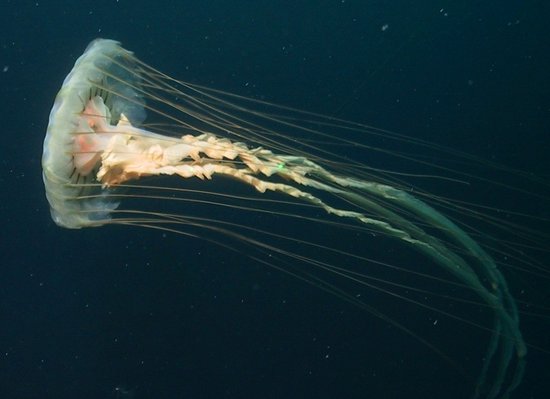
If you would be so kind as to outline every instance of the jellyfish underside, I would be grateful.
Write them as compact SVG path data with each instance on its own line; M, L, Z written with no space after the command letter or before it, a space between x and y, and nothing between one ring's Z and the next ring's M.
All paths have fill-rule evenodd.
M201 179L208 183L219 176L250 186L257 194L274 193L293 201L321 209L327 216L311 222L361 229L395 239L423 254L461 284L473 291L494 314L491 335L474 396L492 398L505 397L521 382L526 348L519 326L518 310L504 278L491 256L458 225L428 204L387 180L369 180L366 173L354 172L357 165L336 161L322 163L323 150L310 155L306 149L317 149L316 141L301 143L290 141L282 145L277 133L260 125L260 120L277 123L288 128L299 128L294 118L278 118L272 114L249 110L216 96L217 92L176 81L142 63L115 42L99 39L92 42L67 78L52 110L43 156L44 181L53 219L61 226L75 228L113 224L138 225L185 233L185 225L217 230L265 250L274 251L344 277L361 280L360 276L346 273L344 268L276 248L255 237L247 236L248 226L239 233L232 231L233 224L208 225L210 220L124 208L120 205L131 195L118 191L122 188L142 188L136 182L148 176L174 175L184 179ZM170 123L144 125L145 111L162 117ZM369 306L329 285L322 287L370 310ZM319 123L329 127L338 121L321 118ZM183 134L165 134L175 124ZM304 117L314 118L313 114L303 113ZM300 217L298 211L287 216ZM378 311L372 310L375 315L385 318ZM304 245L313 245L304 239ZM355 128L344 124L345 129Z

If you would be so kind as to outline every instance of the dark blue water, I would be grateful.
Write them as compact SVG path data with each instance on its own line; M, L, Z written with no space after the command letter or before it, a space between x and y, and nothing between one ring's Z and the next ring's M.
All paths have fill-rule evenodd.
M451 361L388 324L320 290L204 242L148 231L110 227L80 231L62 230L52 223L43 193L40 160L49 111L61 82L89 41L99 36L119 40L147 63L177 78L303 109L357 121L444 145L549 179L550 63L550 7L546 1L452 2L318 0L314 1L87 1L25 2L4 0L0 14L0 54L3 139L1 147L0 261L0 398L466 398L472 393L487 337L456 321L447 321L439 334L424 326L424 314L381 299L377 306L409 323L432 344L450 355ZM514 398L545 398L550 392L549 323L525 314L524 333L531 347L525 379ZM463 195L460 186L447 194L548 219L549 191L543 184L517 177L509 184L542 194L540 198L515 191L494 192L483 187ZM509 272L515 296L549 309L549 282L523 272ZM503 170L494 179L508 181ZM541 228L537 222L526 218L523 222Z

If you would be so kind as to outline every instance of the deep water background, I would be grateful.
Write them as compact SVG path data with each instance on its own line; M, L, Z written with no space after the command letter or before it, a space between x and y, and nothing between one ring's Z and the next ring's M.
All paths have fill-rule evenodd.
M89 41L99 36L119 40L147 63L176 78L282 104L357 121L452 147L518 169L534 172L548 181L550 140L550 4L546 1L374 1L370 0L260 1L5 1L0 2L0 90L2 119L0 229L0 398L466 398L473 390L472 380L406 334L332 296L207 243L136 229L108 227L81 231L62 230L53 224L43 192L40 159L50 106L64 78ZM526 337L543 350L532 348L525 380L514 398L546 398L550 393L550 362L547 322L525 322ZM548 218L547 201L512 193L503 198L486 189L467 199L515 209ZM430 338L438 347L482 353L486 343L462 339L463 324L453 323L444 334ZM539 282L537 294L528 299L548 304L548 281ZM548 188L528 187L549 198ZM411 323L422 325L411 312Z

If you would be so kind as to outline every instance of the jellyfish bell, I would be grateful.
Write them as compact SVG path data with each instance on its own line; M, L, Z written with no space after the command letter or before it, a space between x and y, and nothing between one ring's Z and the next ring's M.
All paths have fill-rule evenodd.
M45 141L42 161L44 182L53 220L59 225L68 228L79 228L104 224L109 218L109 212L116 208L117 203L109 200L107 194L101 195L102 189L88 183L96 181L93 171L101 154L100 149L112 135L101 130L116 122L123 114L125 120L131 119L135 125L145 120L145 112L139 96L132 88L133 80L139 75L129 75L125 69L133 66L123 64L131 60L130 53L122 49L116 42L108 40L96 40L90 44L83 55L77 60L73 69L65 79L52 108ZM105 92L102 88L109 88L109 93ZM95 131L103 133L95 135ZM127 83L121 80L127 78Z
M148 66L113 40L97 39L90 44L64 81L50 114L42 160L44 185L53 220L60 226L73 229L111 224L135 225L199 237L231 249L222 237L242 242L252 258L298 277L355 304L408 332L406 328L332 283L314 275L314 270L435 310L394 290L402 287L412 292L416 289L371 277L364 271L346 268L347 261L376 262L359 254L359 249L334 244L334 235L321 244L294 232L282 233L278 226L259 227L245 218L234 220L213 217L210 211L222 212L228 208L242 212L279 216L302 224L391 238L421 253L461 287L475 293L479 302L493 313L495 319L489 329L490 341L480 368L475 397L502 398L516 388L522 377L527 349L520 330L517 305L497 264L485 249L464 229L419 197L413 196L387 175L376 175L361 162L348 161L323 148L324 143L359 147L366 150L378 150L355 141L326 134L320 128L367 132L364 126L269 104L175 80ZM191 203L206 212L165 212L126 205L129 201L146 198ZM176 176L187 181L203 181L207 189L170 188L142 182L144 177ZM225 192L225 188L211 188L216 177L226 177L255 193L236 194ZM298 130L310 138L285 137L277 128ZM423 278L432 279L418 271L399 270ZM268 111L246 107L251 103ZM274 254L268 261L261 256L267 253ZM159 117L150 120L147 115Z

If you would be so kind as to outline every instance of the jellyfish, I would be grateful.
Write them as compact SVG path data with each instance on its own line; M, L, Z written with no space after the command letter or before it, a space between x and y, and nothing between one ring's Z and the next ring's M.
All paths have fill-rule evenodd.
M527 346L520 330L518 308L498 264L467 228L429 203L430 197L407 188L399 178L358 161L336 155L327 148L334 144L352 150L384 151L361 142L367 133L396 139L391 133L334 118L272 104L173 79L141 61L114 40L97 39L89 45L64 81L51 111L42 156L43 180L52 218L57 225L71 229L114 225L139 226L203 239L231 250L236 250L226 239L241 242L251 258L302 279L355 304L408 332L407 328L331 281L327 276L346 280L407 301L415 301L395 292L390 282L370 277L366 271L347 269L346 262L350 260L368 263L369 259L357 254L353 247L331 245L334 235L321 244L299 234L284 231L283 224L290 220L309 225L314 229L358 232L365 239L379 237L392 240L419 253L435 265L458 286L467 288L493 315L489 342L482 361L473 397L504 398L520 384L524 370ZM252 213L279 218L281 224L266 228L253 225ZM175 211L166 212L144 207L142 200L173 202ZM432 197L443 211L453 205L442 198ZM356 134L355 138L330 134L333 129ZM245 216L225 219L221 214L236 213ZM431 278L419 270L411 270L417 277ZM300 133L293 136L284 136L285 129ZM226 192L235 185L240 190L238 194ZM181 184L164 184L178 177ZM325 277L316 276L315 270L323 272ZM403 159L408 159L408 154L396 154Z

